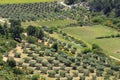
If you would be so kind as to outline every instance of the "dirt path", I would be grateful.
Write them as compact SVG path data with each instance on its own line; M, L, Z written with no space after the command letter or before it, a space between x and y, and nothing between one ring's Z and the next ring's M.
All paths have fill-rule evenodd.
M115 60L120 61L120 59L119 59L115 57L111 56L109 57Z
M24 54L23 53L23 49L22 51L21 46L18 45L15 49L17 53L18 51L20 53L22 58L26 57L28 55ZM10 58L11 57L14 57L14 52L13 51L15 50L11 50L9 53ZM3 60L6 61L7 61L7 57L3 56ZM20 61L22 59L16 58L15 59L16 61Z

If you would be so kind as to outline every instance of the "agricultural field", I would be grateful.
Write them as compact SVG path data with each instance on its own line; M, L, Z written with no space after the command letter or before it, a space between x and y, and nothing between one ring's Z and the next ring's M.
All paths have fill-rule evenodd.
M57 27L55 28L60 27L61 28L71 24L73 24L77 22L75 20L67 19L58 19L56 20L49 20L45 21L47 20L42 20L32 21L26 22L22 22L22 26L26 28L26 27L30 25L37 26L44 26L53 27Z
M63 6L58 4L56 1L51 1L53 2L44 2L36 3L38 2L34 3L30 3L16 4L0 4L0 17L4 18L13 19L19 19L20 21L24 21L28 20L29 21L33 21L41 19L41 20L48 19L46 20L57 18L59 18L57 17L61 14L56 14L55 16L55 12L56 12L63 8Z
M16 62L18 67L22 68L23 69L30 70L30 74L40 74L40 76L46 80L67 80L72 80L76 79L77 80L81 79L88 80L105 80L107 75L110 75L109 79L113 80L114 79L119 79L120 73L119 75L118 67L110 66L110 65L112 61L111 59L106 57L107 56L95 54L91 52L85 53L87 52L83 52L76 50L79 48L75 48L74 45L67 42L60 41L59 39L55 39L54 36L52 37L48 35L45 35L44 38L44 42L40 40L41 41L36 42L36 44L29 43L26 41L21 42L23 43L18 44L16 48L15 48L9 52L8 56L5 55L3 59L5 62L8 58L13 57ZM58 42L58 51L56 47L51 47ZM44 29L46 34L48 34L48 31L47 33L45 27ZM74 55L69 55L66 53L70 53ZM114 74L111 74L112 73ZM118 77L115 77L116 76Z
M97 0L0 0L0 80L120 80L120 17L119 13L120 13L119 7L120 1L116 0L101 0L103 1ZM98 6L98 2L100 2L99 4ZM104 5L101 3L105 3Z
M95 25L97 26L93 26L79 27L71 27L65 28L62 30L66 33L79 39L81 39L89 43L90 44L97 44L103 49L107 52L105 53L108 54L118 58L120 58L119 53L120 55L120 44L119 46L120 42L119 43L120 39L120 38L110 38L98 39L95 38L99 37L106 36L110 35L108 36L113 35L120 34L120 32L117 32L116 30L100 25Z
M1 4L11 4L16 3L14 4L19 3L29 3L42 2L51 2L56 0L1 0L0 3Z

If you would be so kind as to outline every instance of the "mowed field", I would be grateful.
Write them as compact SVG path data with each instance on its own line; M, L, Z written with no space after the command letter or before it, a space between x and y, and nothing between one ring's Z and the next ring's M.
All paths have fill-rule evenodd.
M92 43L98 44L103 50L104 48L105 53L111 56L113 56L120 59L120 38L110 38L106 39L108 38L102 39L96 39L96 37L106 36L108 35L117 34L119 33L120 35L120 32L117 32L117 31L107 27L99 25L91 27L69 27L62 30L70 35L75 37L76 38L81 39L89 43L90 44L94 44Z
M47 2L56 1L54 0L0 0L0 4L7 4L20 3L29 3L42 2Z

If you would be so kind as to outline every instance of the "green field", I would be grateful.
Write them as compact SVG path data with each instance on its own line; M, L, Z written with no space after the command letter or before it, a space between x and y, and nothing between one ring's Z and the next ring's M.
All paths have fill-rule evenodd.
M0 4L7 4L20 3L29 3L42 2L47 2L56 1L54 0L0 0Z
M26 22L22 22L22 26L26 27L25 28L30 25L37 26L41 26L54 27L63 27L70 24L75 23L75 21L74 20L66 19L60 20L59 18L59 20L45 21L41 20L35 21Z
M117 31L107 27L99 25L91 27L69 27L62 30L72 36L76 37L76 38L84 40L90 44L94 44L92 43L98 44L101 48L105 50L106 53L115 57L120 58L120 53L117 52L120 52L120 38L116 38L102 39L96 39L96 37L106 36L108 35L120 33L118 32Z

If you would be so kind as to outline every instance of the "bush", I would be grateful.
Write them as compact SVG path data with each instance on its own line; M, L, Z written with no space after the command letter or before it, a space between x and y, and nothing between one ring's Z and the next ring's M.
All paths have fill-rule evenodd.
M118 23L117 26L120 30L120 23Z
M39 57L36 59L37 63L41 63L43 59L44 58Z
M50 77L54 78L56 73L55 71L49 71L48 73L48 77Z
M39 80L40 77L39 74L35 74L32 76L32 80Z
M93 17L92 20L93 23L102 24L104 20L102 19L104 18L98 17Z
M35 67L36 61L31 61L29 62L30 66Z
M60 71L60 75L61 77L65 77L66 72L64 71Z
M54 48L56 53L58 50L58 44L56 43L55 42L52 46L53 50Z
M37 42L37 38L32 36L28 36L27 38L27 42L30 43L35 44Z
M86 54L92 51L88 48L86 48L81 52L85 54Z
M25 57L27 58L24 58L24 62L27 63L31 60L29 57Z
M14 57L19 58L21 57L21 54L17 52L15 54L14 52Z
M42 65L46 67L48 67L46 66L50 63L47 61L42 61Z
M104 23L105 26L112 27L113 25L112 21L108 20Z
M18 68L14 68L13 71L13 73L18 74L24 74L23 70L22 70Z
M73 77L70 75L65 76L67 77L67 80L73 80Z
M40 71L41 69L41 73L46 74L47 74L47 68L41 68Z
M7 62L10 67L15 67L16 65L16 60L15 62L14 58L10 57L8 57Z
M22 67L23 61L19 61L18 64L19 68L21 65Z
M46 56L50 56L51 55L51 51L48 49L46 49L44 53L45 53Z
M49 63L52 63L54 59L53 58L49 58L47 59Z

